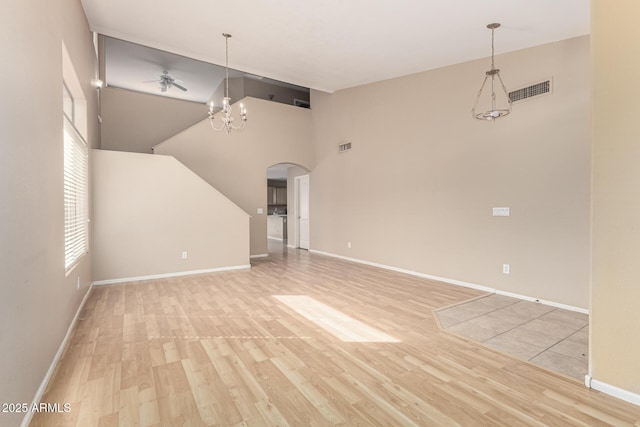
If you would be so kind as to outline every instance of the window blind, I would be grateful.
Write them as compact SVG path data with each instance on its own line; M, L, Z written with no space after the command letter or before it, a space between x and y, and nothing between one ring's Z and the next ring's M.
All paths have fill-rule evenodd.
M64 131L64 215L65 224L64 231L65 253L65 270L70 270L78 261L88 250L88 152L86 143L65 116Z

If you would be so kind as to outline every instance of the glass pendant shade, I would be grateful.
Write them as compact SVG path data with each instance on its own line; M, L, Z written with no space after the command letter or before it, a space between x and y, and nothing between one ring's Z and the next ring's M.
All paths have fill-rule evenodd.
M510 113L512 109L512 103L505 86L501 78L499 69L495 68L494 57L494 30L501 25L497 23L486 25L492 32L492 42L491 69L485 73L485 77L478 93L475 105L472 109L472 116L478 120L493 121Z

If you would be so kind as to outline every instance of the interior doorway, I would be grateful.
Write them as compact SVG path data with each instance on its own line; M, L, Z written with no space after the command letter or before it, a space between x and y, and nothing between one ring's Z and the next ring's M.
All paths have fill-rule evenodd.
M308 169L292 163L278 163L267 168L266 192L267 206L267 233L266 237L268 241L269 252L282 250L286 252L287 248L298 248L309 249L309 229L308 225L309 211L309 200ZM299 185L301 176L307 176L306 184L303 184L303 199L301 205ZM303 222L302 235L299 223L301 213Z

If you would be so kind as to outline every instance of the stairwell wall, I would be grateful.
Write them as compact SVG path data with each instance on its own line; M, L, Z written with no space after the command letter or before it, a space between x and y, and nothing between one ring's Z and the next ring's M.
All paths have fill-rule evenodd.
M249 267L249 216L236 205L175 159L167 156L100 150L93 150L94 238L94 279L98 284L147 277L177 275L181 273L232 269Z
M267 253L267 167L279 163L293 163L311 170L313 165L313 152L311 144L311 110L303 108L248 97L241 100L248 110L248 121L245 129L228 134L214 131L206 119L159 144L154 147L154 153L173 156L237 204L251 216L251 255L259 256ZM261 207L263 214L257 213Z

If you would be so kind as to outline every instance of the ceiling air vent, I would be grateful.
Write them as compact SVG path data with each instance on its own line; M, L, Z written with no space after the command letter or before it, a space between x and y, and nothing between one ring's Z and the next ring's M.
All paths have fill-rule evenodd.
M352 149L352 144L351 142L347 142L338 145L338 153L343 153Z
M513 103L525 100L533 97L548 94L550 94L552 90L552 82L551 78L537 83L509 92L509 97Z

